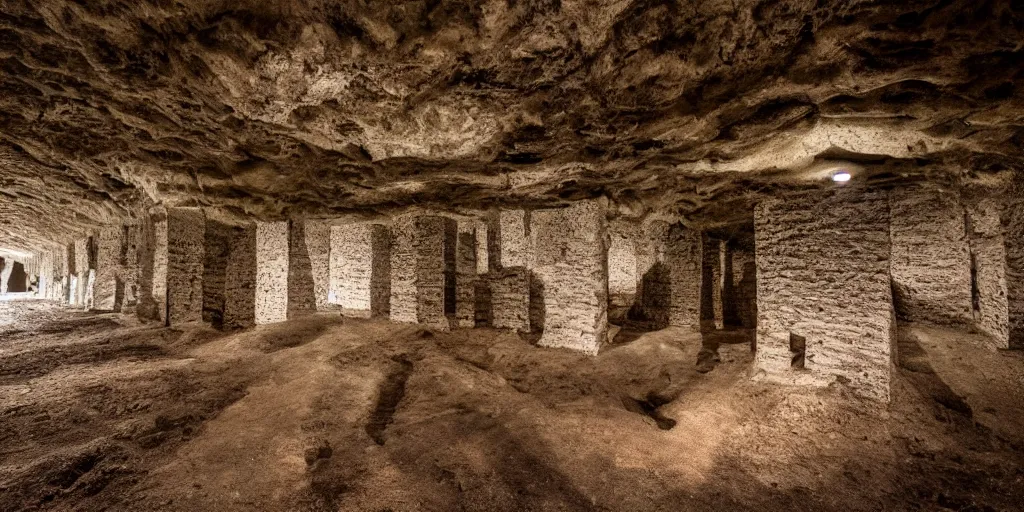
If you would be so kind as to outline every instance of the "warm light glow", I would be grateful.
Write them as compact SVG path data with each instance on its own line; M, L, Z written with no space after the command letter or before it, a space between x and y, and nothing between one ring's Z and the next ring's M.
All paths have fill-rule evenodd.
M847 172L838 172L832 175L832 180L837 183L848 182L851 178L851 174Z

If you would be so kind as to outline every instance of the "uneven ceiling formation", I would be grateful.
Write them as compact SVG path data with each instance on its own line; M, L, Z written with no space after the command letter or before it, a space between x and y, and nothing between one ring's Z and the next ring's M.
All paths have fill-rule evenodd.
M1019 169L1024 159L1024 22L1024 4L1010 0L812 1L605 1L595 0L393 1L207 1L4 0L0 12L0 238L0 246L25 250L127 214L140 202L212 206L264 218L380 212L412 204L477 207L500 203L544 204L605 193L626 213L657 209L712 220L748 196L817 180L833 161L858 168L862 179L897 180L924 177L956 184Z

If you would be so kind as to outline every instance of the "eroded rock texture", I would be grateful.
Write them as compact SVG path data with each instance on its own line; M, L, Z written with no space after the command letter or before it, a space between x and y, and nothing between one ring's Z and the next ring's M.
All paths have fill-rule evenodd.
M864 179L884 181L925 176L953 182L1017 167L1021 163L1022 51L1024 5L1011 1L814 2L798 0L718 2L598 0L531 2L445 0L425 3L368 3L340 0L204 2L14 0L5 2L0 22L0 230L5 250L67 243L91 229L132 214L132 204L148 200L174 206L218 206L271 221L306 212L380 211L411 204L549 203L606 193L618 208L664 208L697 218L727 216L754 191L820 180L823 160L849 160Z
M888 401L894 342L894 326L889 271L890 247L888 194L845 190L826 194L816 193L797 198L764 202L755 211L755 232L757 248L757 341L756 368L768 379L789 383L824 384L840 379L865 396Z

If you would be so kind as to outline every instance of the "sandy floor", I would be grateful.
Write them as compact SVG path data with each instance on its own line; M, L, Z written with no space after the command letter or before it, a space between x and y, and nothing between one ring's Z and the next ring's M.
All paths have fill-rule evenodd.
M696 333L674 329L619 336L622 341L594 357L533 347L515 335L486 329L439 334L414 326L320 316L228 334L200 326L178 329L156 328L121 317L62 311L43 301L0 302L0 464L0 510L481 510L1020 510L1024 491L1024 356L992 349L977 335L923 326L903 326L893 403L888 408L853 398L842 386L815 391L756 384L747 379L752 357L745 332L726 333L704 340Z

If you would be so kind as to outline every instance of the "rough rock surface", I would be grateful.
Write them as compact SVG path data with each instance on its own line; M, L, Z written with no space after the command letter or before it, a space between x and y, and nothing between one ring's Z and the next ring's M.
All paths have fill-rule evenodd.
M566 0L559 2L463 1L373 3L333 0L206 2L15 0L5 2L0 22L0 162L5 171L0 197L0 235L7 250L67 242L100 223L128 215L134 201L149 199L175 206L219 206L268 218L308 211L379 210L412 203L551 202L604 190L619 205L668 205L686 215L729 210L729 198L742 200L745 188L731 185L820 178L801 169L816 158L854 160L866 175L885 181L901 173L958 179L1019 166L1024 154L1021 141L1023 5L1015 1L917 0L910 2L831 1L650 2L629 0Z
M995 201L985 200L968 207L968 227L971 255L975 269L976 295L973 306L976 325L984 332L988 334L996 345L1001 348L1007 348L1009 344L1009 315L1007 297L1006 264L1007 258L1004 235L1000 220L1000 206Z
M847 383L859 394L885 401L889 399L895 328L889 273L890 246L888 194L849 189L827 194L816 193L784 201L776 200L759 204L755 212L757 279L757 341L756 367L767 379L789 383L810 384L827 384L837 379Z
M606 203L599 201L579 201L569 208L533 211L531 215L531 239L534 249L531 279L543 285L543 330L538 344L542 346L570 348L595 355L606 340L608 320L607 316L608 296L608 253L606 243Z
M965 227L965 211L958 198L938 190L896 190L890 196L891 272L896 314L904 320L952 324L963 324L972 320L972 286L969 250Z

